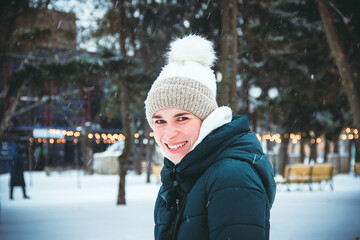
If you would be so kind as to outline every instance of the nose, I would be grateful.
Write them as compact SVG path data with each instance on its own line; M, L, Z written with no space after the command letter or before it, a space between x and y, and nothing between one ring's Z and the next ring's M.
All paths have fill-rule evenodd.
M170 123L169 123L166 128L165 130L164 137L167 140L171 140L175 138L178 134L179 132L177 128L177 127Z

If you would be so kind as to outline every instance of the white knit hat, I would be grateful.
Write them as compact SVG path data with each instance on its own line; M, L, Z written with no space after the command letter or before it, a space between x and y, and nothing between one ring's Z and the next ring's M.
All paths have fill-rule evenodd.
M189 35L183 38L177 39L170 44L170 50L167 54L168 63L163 68L160 74L153 84L145 101L146 115L148 122L152 127L152 116L161 109L171 107L175 107L187 110L203 120L213 111L218 107L216 100L216 81L214 72L211 68L215 62L216 58L212 43L201 36L195 35Z

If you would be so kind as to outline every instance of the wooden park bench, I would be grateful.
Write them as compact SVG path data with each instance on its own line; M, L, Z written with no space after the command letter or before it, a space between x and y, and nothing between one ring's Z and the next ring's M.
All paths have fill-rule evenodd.
M275 182L278 184L287 184L287 190L290 191L290 184L298 184L298 190L300 190L301 185L305 184L308 185L310 191L312 191L312 184L316 182L316 183L320 183L320 190L322 190L322 183L329 184L333 191L333 171L334 167L330 164L319 164L311 165L298 164L294 165L289 165L285 167L284 178Z
M334 187L333 184L333 176L334 166L331 164L316 164L312 166L311 178L311 182L313 183L316 182L320 183L320 190L322 190L322 185L323 181L325 183L324 187L325 189L326 184L329 184L332 191Z
M360 176L360 163L355 163L354 168L354 172L356 176Z
M160 174L163 166L161 165L153 165L152 167L152 171L155 176L155 177L159 183L161 180L161 176Z

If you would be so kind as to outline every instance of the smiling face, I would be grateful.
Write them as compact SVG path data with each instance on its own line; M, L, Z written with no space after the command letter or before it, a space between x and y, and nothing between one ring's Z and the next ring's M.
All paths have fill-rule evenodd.
M188 152L190 152L193 146L198 138L202 121L202 120L193 114L185 110L171 107L159 110L153 115L152 120L154 134L155 140L160 147L171 161L175 164L179 163Z

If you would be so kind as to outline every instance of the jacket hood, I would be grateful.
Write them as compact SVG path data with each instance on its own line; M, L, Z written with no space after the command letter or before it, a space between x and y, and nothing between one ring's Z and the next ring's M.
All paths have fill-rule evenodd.
M263 152L259 141L254 133L250 131L248 119L246 116L235 116L230 123L224 125L216 129L203 139L203 141L185 156L179 164L174 165L169 159L165 158L164 163L164 167L161 174L163 185L160 194L166 202L168 197L172 195L174 181L180 183L177 189L177 194L184 195L188 192L199 177L214 163L226 158L231 158L241 161L245 161L252 165L260 177L262 181L268 197L270 208L275 198L276 188L272 166L267 157ZM231 152L226 150L231 148Z

